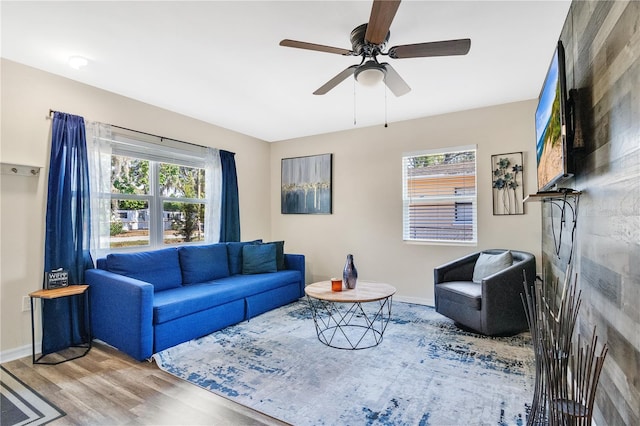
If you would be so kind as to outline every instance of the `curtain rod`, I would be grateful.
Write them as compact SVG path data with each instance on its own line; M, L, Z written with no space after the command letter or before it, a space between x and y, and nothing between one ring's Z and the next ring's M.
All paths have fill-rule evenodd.
M133 132L153 137L160 139L160 141L169 140L187 144L199 147L204 147L194 143L171 138L158 135L128 128L112 124L106 123L109 126L124 130ZM49 118L52 118L55 112L61 112L55 110L49 109ZM235 155L232 151L231 153ZM229 152L231 151L226 151Z

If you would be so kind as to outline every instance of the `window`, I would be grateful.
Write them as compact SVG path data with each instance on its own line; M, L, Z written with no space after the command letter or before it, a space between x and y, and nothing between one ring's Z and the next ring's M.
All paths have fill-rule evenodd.
M109 137L107 150L101 153L105 166L109 168L109 181L102 185L103 189L100 193L102 211L100 228L108 226L108 237L101 238L100 248L104 249L149 248L160 248L164 246L197 242L212 241L218 232L205 236L205 213L210 209L215 209L215 196L207 196L207 190L214 186L213 181L207 182L209 170L214 176L219 170L219 161L215 163L209 148L164 140L159 144L128 135L113 134Z
M408 241L459 244L475 244L477 240L476 189L476 147L461 147L445 150L425 151L403 155L403 240Z

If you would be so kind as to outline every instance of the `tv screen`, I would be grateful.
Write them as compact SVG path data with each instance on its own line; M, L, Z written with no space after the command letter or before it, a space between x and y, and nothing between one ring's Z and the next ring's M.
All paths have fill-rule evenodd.
M566 131L567 111L566 83L563 44L559 41L542 87L535 115L537 171L538 191L547 191L552 189L563 180L571 176L568 164L568 144Z

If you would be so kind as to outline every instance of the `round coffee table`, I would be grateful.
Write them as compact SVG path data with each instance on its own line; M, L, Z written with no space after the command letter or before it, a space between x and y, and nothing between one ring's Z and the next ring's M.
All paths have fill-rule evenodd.
M382 340L384 332L391 316L392 298L396 291L394 287L388 284L362 281L358 281L355 289L344 289L339 292L331 291L331 281L323 281L307 285L305 290L312 312L318 338L324 344L334 348L355 350L368 348L379 345Z

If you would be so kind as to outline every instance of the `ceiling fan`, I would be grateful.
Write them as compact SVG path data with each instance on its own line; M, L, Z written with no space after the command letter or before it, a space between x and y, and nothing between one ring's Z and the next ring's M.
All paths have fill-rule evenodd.
M468 53L471 43L470 39L462 39L402 45L391 47L387 52L383 52L390 37L389 29L399 6L401 0L374 0L368 23L356 27L351 33L350 38L352 45L352 50L287 39L282 40L279 44L283 46L337 54L345 56L361 56L363 60L357 65L349 66L315 91L313 95L324 95L352 74L359 83L366 85L373 85L382 80L395 96L401 96L412 90L389 63L378 61L378 55L387 56L393 59L440 56L464 55Z

